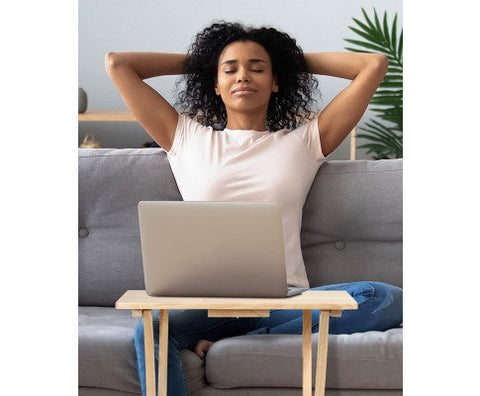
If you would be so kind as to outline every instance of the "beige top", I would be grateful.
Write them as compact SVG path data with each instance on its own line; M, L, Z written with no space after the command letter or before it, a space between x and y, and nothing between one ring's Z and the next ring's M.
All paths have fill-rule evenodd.
M184 115L180 115L173 144L167 155L181 195L185 201L228 201L241 202L264 201L281 203L287 273L287 280L290 285L309 288L300 243L300 234L303 205L316 173L325 160L321 150L317 118L292 131L284 129L276 132L245 130L230 130L216 131L212 128L204 126Z

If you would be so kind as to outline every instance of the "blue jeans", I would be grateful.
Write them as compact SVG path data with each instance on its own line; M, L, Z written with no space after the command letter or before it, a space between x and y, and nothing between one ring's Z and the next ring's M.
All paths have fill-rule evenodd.
M203 339L215 342L223 338L248 334L301 334L303 326L302 310L271 310L270 317L266 318L209 318L206 310L170 310L169 316L168 375L167 392L168 396L188 396L187 384L180 358L180 350L189 349L193 350L198 342ZM332 317L330 321L329 334L348 334L375 330L382 331L399 326L402 322L402 290L397 287L377 282L355 282L342 284L322 286L310 290L345 290L358 302L358 310L347 310L343 312L341 317ZM143 395L146 396L145 357L143 320L138 325L134 334L133 339L136 351L137 367ZM156 374L158 369L158 339L159 311L153 312ZM319 318L319 311L312 311L312 332L318 332Z

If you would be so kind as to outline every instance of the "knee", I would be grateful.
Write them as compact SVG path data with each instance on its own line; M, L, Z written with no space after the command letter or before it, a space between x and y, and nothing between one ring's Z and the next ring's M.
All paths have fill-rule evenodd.
M375 297L376 297L387 304L393 306L402 306L403 296L403 292L401 288L389 284L377 282L371 282L372 287L374 287L375 291Z
M390 328L399 326L403 321L403 292L401 288L391 285L383 283L374 283L377 305L373 313L378 313L383 312L383 316L389 319L389 323L388 327Z
M340 334L338 333L350 334L356 332L373 331L371 330L382 331L397 327L403 322L402 307L402 290L394 286L377 282L356 282L348 285L348 290L352 296L358 303L358 310L345 311L341 318L333 318L331 321L331 333Z

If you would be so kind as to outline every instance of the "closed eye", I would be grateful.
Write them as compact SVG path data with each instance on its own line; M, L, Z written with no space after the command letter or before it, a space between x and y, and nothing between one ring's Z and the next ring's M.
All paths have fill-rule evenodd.
M261 73L265 71L262 69L251 69L251 72L257 73ZM225 70L224 73L227 74L232 74L238 72L235 70Z

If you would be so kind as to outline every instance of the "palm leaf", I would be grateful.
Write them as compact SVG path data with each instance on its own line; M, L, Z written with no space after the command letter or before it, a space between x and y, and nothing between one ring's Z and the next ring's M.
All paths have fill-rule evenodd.
M390 53L389 54L387 50L383 52L385 53L385 54L388 58L389 62L389 66L392 67L400 68L402 67L401 63L397 57L398 57L398 54L396 53L394 54Z
M378 32L376 29L372 29L371 27L364 24L360 21L354 18L353 19L361 29L363 29L364 32L368 34L373 38L374 42L377 42L382 40L382 36ZM350 27L348 28L352 29L354 28Z
M358 147L367 149L367 154L374 154L374 158L389 158L390 156L399 157L403 156L403 29L397 34L398 15L395 14L390 28L389 25L387 11L384 12L381 19L374 7L373 18L369 17L365 9L361 8L364 21L352 18L356 25L348 28L359 37L355 39L343 39L348 43L354 45L344 49L354 52L381 53L386 55L389 61L389 67L385 77L370 103L373 107L371 109L379 120L386 121L392 124L388 127L375 120L365 123L365 126L359 129L365 132L357 136L370 142Z
M378 97L389 96L398 96L398 95L402 96L402 92L398 90L392 90L380 89L380 87L377 91L377 95Z
M358 146L358 148L365 148L367 149L366 154L375 154L372 156L374 160L389 159L392 154L393 156L393 153L390 147L386 146L383 144L377 144L370 143Z
M391 45L392 49L397 50L396 45L397 31L396 33L397 27L397 14L395 14L394 20L392 26L392 35L391 33L392 40ZM388 26L387 25L386 30L388 30ZM385 19L386 17L386 11L385 13ZM397 51L396 51L397 53L399 52Z
M390 46L390 38L388 32L389 32L388 25L387 16L387 12L384 13L383 24L383 31L385 35L386 41L388 46ZM393 41L394 37L392 34L392 39Z
M403 67L389 67L388 72L389 74L394 73L399 74L403 74Z
M363 31L359 29L353 27L349 27L350 30L367 40L374 43L378 41L378 35L375 34L375 32L368 31Z
M395 131L401 133L403 129L403 115L401 110L397 113L398 108L392 108L390 109L395 111L387 112L382 110L382 112L381 113L377 115L377 118L391 123L395 125L391 127L391 131ZM373 112L377 109L372 109Z
M380 86L380 87L391 88L400 88L400 90L403 86L403 81L401 80L397 81L383 81Z
M360 138L366 139L374 143L383 147L382 151L383 151L382 157L386 158L390 155L395 155L398 159L403 153L403 148L402 137L388 128L379 123L373 124L367 122L366 127L360 127L360 129L366 133L361 133L356 136Z
M366 21L370 27L371 29L376 31L377 30L376 28L369 18L365 10L363 8L361 9L363 14Z
M364 131L368 134L373 137L372 140L383 141L387 142L391 147L401 151L402 147L402 141L400 137L389 128L386 127L382 124L374 120L370 123L365 123L365 127L360 127L359 129ZM358 134L357 137L364 137L366 134Z
M377 117L383 119L387 120L387 117L392 117L401 119L403 112L402 106L392 106L394 107L382 108L380 109L372 106L371 111L377 113ZM398 127L399 130L403 129L399 126L400 122L395 122L393 123L398 124L393 127Z
M401 158L403 154L403 148L398 144L402 144L400 140L397 144L393 144L388 141L384 139L375 139L375 137L370 134L360 134L356 136L359 138L366 139L370 142L362 145L358 146L358 148L367 148L367 154L374 153L376 154L375 159L386 159L394 157L395 158Z
M377 44L373 44L368 42L358 40L346 39L344 40L352 44L353 44L379 52L385 52L385 47L381 45ZM361 52L363 51L359 50L357 51Z
M375 26L378 31L382 31L382 27L381 27L380 23L376 9L374 9L374 16Z
M399 59L402 59L403 55L403 30L402 30L399 41L398 45L397 52L399 56Z
M387 106L397 106L401 104L402 102L401 98L400 98L396 96L385 96L381 97L375 97L371 100L370 104L374 105Z
M387 73L384 78L383 81L383 82L388 81L403 81L403 77L401 74L393 73Z

